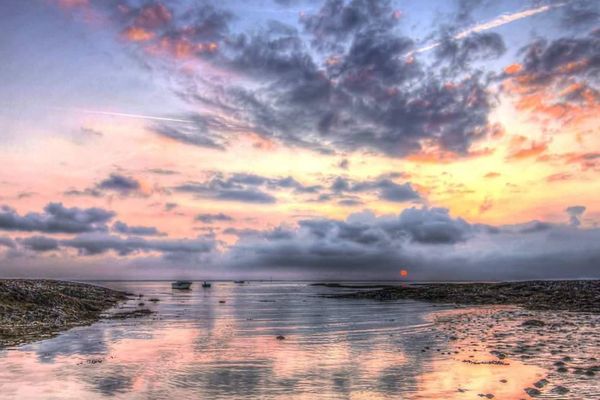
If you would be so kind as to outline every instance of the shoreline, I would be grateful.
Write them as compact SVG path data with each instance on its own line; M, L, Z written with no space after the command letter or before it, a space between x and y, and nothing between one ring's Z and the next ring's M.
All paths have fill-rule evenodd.
M52 337L64 331L75 327L89 325L101 319L104 313L121 302L127 300L129 294L103 287L84 283L39 279L0 279L0 349L23 344Z
M335 298L368 299L383 301L409 299L429 302L468 305L515 305L531 310L552 310L600 313L600 280L578 280L576 281L530 281L487 283L438 283L416 284L400 286L381 286L377 288L370 286L347 285L334 283L317 283L312 286L323 286L331 288L348 289L365 289L363 290L323 296Z
M449 350L447 354L456 362L472 368L483 365L500 370L504 368L508 371L521 365L538 368L543 372L534 380L520 387L522 398L549 398L571 399L594 398L598 395L597 387L600 370L600 332L596 329L600 324L600 314L565 311L543 310L529 310L516 306L503 305L497 306L483 305L436 312L432 314L432 322ZM502 379L501 384L514 385L515 372L512 379ZM467 392L473 389L466 385L459 390ZM485 397L489 393L481 393L480 397ZM433 351L424 348L424 353ZM498 395L491 391L490 395Z

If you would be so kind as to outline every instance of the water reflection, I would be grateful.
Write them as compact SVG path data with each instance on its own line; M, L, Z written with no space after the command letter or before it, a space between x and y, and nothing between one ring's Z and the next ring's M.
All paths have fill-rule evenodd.
M509 366L465 364L428 325L424 317L440 308L418 302L388 303L327 299L316 295L329 290L301 284L262 284L238 285L217 282L209 291L196 286L192 292L171 291L167 282L110 283L109 286L144 294L143 300L156 314L145 319L109 320L67 332L54 338L0 353L0 388L3 398L34 399L91 399L114 398L143 399L200 398L213 399L237 397L250 398L352 398L471 398L480 393L494 393L497 398L521 398L522 388L531 384L541 371L515 362ZM124 308L137 308L139 299L126 304ZM148 301L151 296L161 299L156 305ZM286 340L277 340L275 335L284 335ZM512 384L499 383L504 378Z

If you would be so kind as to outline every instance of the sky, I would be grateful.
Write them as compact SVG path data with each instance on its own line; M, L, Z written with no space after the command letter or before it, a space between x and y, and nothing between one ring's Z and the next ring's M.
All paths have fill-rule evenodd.
M91 0L4 0L0 12L0 83L0 276L87 279L223 279L438 280L600 278L600 5L597 1L383 0L259 0L255 1Z

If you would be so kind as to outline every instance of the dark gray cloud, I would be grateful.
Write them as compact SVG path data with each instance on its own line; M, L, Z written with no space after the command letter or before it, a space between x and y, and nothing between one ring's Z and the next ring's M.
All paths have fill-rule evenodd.
M579 226L581 223L580 219L586 210L586 206L570 206L565 209L565 211L568 215L569 217L569 221L570 225L575 226Z
M21 239L20 242L23 246L31 250L38 252L43 252L55 250L59 249L59 244L58 240L51 238L43 236L33 236L27 238Z
M596 244L600 236L600 229L581 229L565 225L549 224L538 221L514 226L498 227L472 224L459 218L452 218L445 209L410 208L395 216L376 217L368 212L353 214L345 221L318 219L300 221L297 228L279 227L286 235L270 235L274 231L240 233L240 240L223 256L227 266L236 270L289 274L307 277L334 276L338 279L365 278L397 278L400 269L407 269L414 279L529 279L543 277L598 277L597 263L600 258L600 252Z
M226 176L220 173L216 173L207 180L203 182L189 182L175 187L174 190L186 193L193 193L200 197L212 198L219 200L269 204L276 202L276 198L267 192L267 190L290 190L299 194L317 193L322 188L319 185L307 186L299 182L291 176L279 178L270 178L253 174L243 173L235 173Z
M117 192L123 195L127 195L131 193L139 191L141 188L141 184L137 179L119 174L113 173L107 178L101 181L94 187L98 190L104 190Z
M389 180L383 180L379 182L380 192L380 197L385 200L393 202L398 202L417 201L422 199L419 193L413 189L410 183L397 184Z
M385 221L382 225L383 229L389 233L394 237L406 236L413 242L429 244L453 244L466 241L474 232L477 228L468 223L461 218L452 218L449 214L447 209L437 208L428 209L424 208L419 209L415 208L410 208L403 211L396 220Z
M253 85L240 85L217 78L183 76L176 91L181 98L207 111L190 117L193 124L162 123L149 128L155 133L187 144L218 149L228 146L230 139L243 132L253 132L267 139L328 154L340 151L373 151L397 158L420 152L424 143L452 153L466 154L473 143L487 136L490 131L488 116L495 102L488 92L488 78L468 67L472 62L499 56L505 47L497 34L479 34L457 42L450 41L438 49L445 65L461 65L460 71L445 67L442 73L437 66L426 66L410 54L415 49L412 39L401 34L402 18L390 1L355 0L351 1L326 1L318 10L303 14L299 21L303 31L274 21L247 32L232 33L228 26L233 15L202 3L186 17L175 16L158 30L157 38L168 39L166 43L184 43L187 47L203 49L208 41L215 41L215 52L199 51L188 56L197 57L239 77L244 81L251 80ZM135 14L131 14L127 24L134 24Z
M600 102L600 30L596 30L583 37L564 37L551 41L540 39L535 41L523 49L523 69L513 76L523 78L519 80L521 87L530 93L541 92L550 88L559 93L564 92L564 95L557 95L556 102L579 104L584 103L584 96ZM569 87L574 87L578 86L578 90L563 90Z
M563 14L561 20L562 25L564 28L577 30L597 27L600 20L600 4L595 0L578 0L569 2L562 7Z
M149 240L137 237L130 237L124 238L117 236L102 234L83 234L72 239L62 240L59 242L61 247L73 248L78 250L80 255L87 256L103 254L109 251L114 251L119 255L124 256L141 253L154 252L159 252L165 255L170 254L179 254L184 253L188 254L207 253L215 249L215 241L208 239L188 239L156 240Z
M468 68L473 62L481 60L487 60L497 58L506 53L506 47L502 38L499 34L492 32L485 32L472 34L461 40L456 40L451 36L447 36L442 39L439 46L435 50L435 54L438 63L446 63L451 70L464 69Z
M125 223L121 221L117 221L112 225L112 230L115 232L128 235L143 236L164 236L165 234L159 231L156 227L140 226L130 226Z
M217 134L218 129L223 129L224 127L209 123L207 118L203 118L195 115L193 124L171 123L165 123L157 124L149 129L156 134L185 144L212 149L221 150L225 150L226 141L221 135Z
M267 193L257 189L244 187L236 188L225 184L221 181L212 181L207 183L196 183L192 182L177 186L173 189L179 192L186 193L191 193L200 197L211 198L218 200L240 202L245 203L268 204L275 203L277 198Z
M16 247L16 245L15 241L8 237L0 237L0 246L12 249Z
M209 224L216 222L224 222L231 221L234 219L230 216L222 213L211 214L207 213L202 213L204 214L198 214L195 218L196 221L199 221L204 223Z
M98 231L107 231L106 223L116 216L114 212L98 208L91 208L83 209L75 207L71 208L66 208L60 203L49 203L41 213L31 213L21 216L12 208L5 206L0 207L0 230L33 232L34 231L49 233L78 233Z
M108 193L116 193L121 196L143 196L145 195L142 190L142 185L138 179L117 173L111 173L108 177L95 184L94 186L80 190L81 189L69 189L63 193L67 196L78 196L101 197L105 196Z
M172 202L167 202L166 204L165 202L164 209L166 211L171 211L179 206L177 205L179 204Z
M306 31L312 35L312 45L316 48L322 50L340 50L343 44L353 35L364 30L376 28L389 30L397 25L399 14L395 14L390 1L386 0L379 1L365 0L352 0L348 2L341 0L326 0L316 14L306 14L300 17L300 21Z
M371 181L355 181L341 177L336 177L329 189L335 194L370 192L376 192L380 199L393 202L405 202L410 201L417 202L422 200L421 196L417 191L413 189L410 182L399 184L387 178L381 178Z

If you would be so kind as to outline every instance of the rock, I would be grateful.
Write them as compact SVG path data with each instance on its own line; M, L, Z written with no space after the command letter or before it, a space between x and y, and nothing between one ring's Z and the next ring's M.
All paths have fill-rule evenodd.
M221 304L225 304L227 302L224 300L219 300L220 305Z
M539 396L541 393L542 392L537 389L533 388L525 388L524 391L531 397Z
M135 310L117 313L111 315L106 318L113 319L122 319L135 318L144 317L149 315L154 314L154 312L148 309L137 309Z
M275 338L278 340L285 340L285 336L281 335L279 335Z
M534 383L534 386L539 389L544 387L545 386L549 383L549 381L545 379L542 379Z
M60 281L24 279L0 279L0 347L17 345L35 340L54 336L61 331L77 326L90 324L101 318L102 313L128 298L126 293L88 284Z
M559 386L555 386L551 391L553 393L563 395L569 392L570 390L564 386L558 385Z
M540 320L530 319L531 320L527 320L522 323L521 326L528 327L541 327L545 326L545 323L544 322Z
M156 298L150 298L149 301L155 303L160 301L160 299Z

